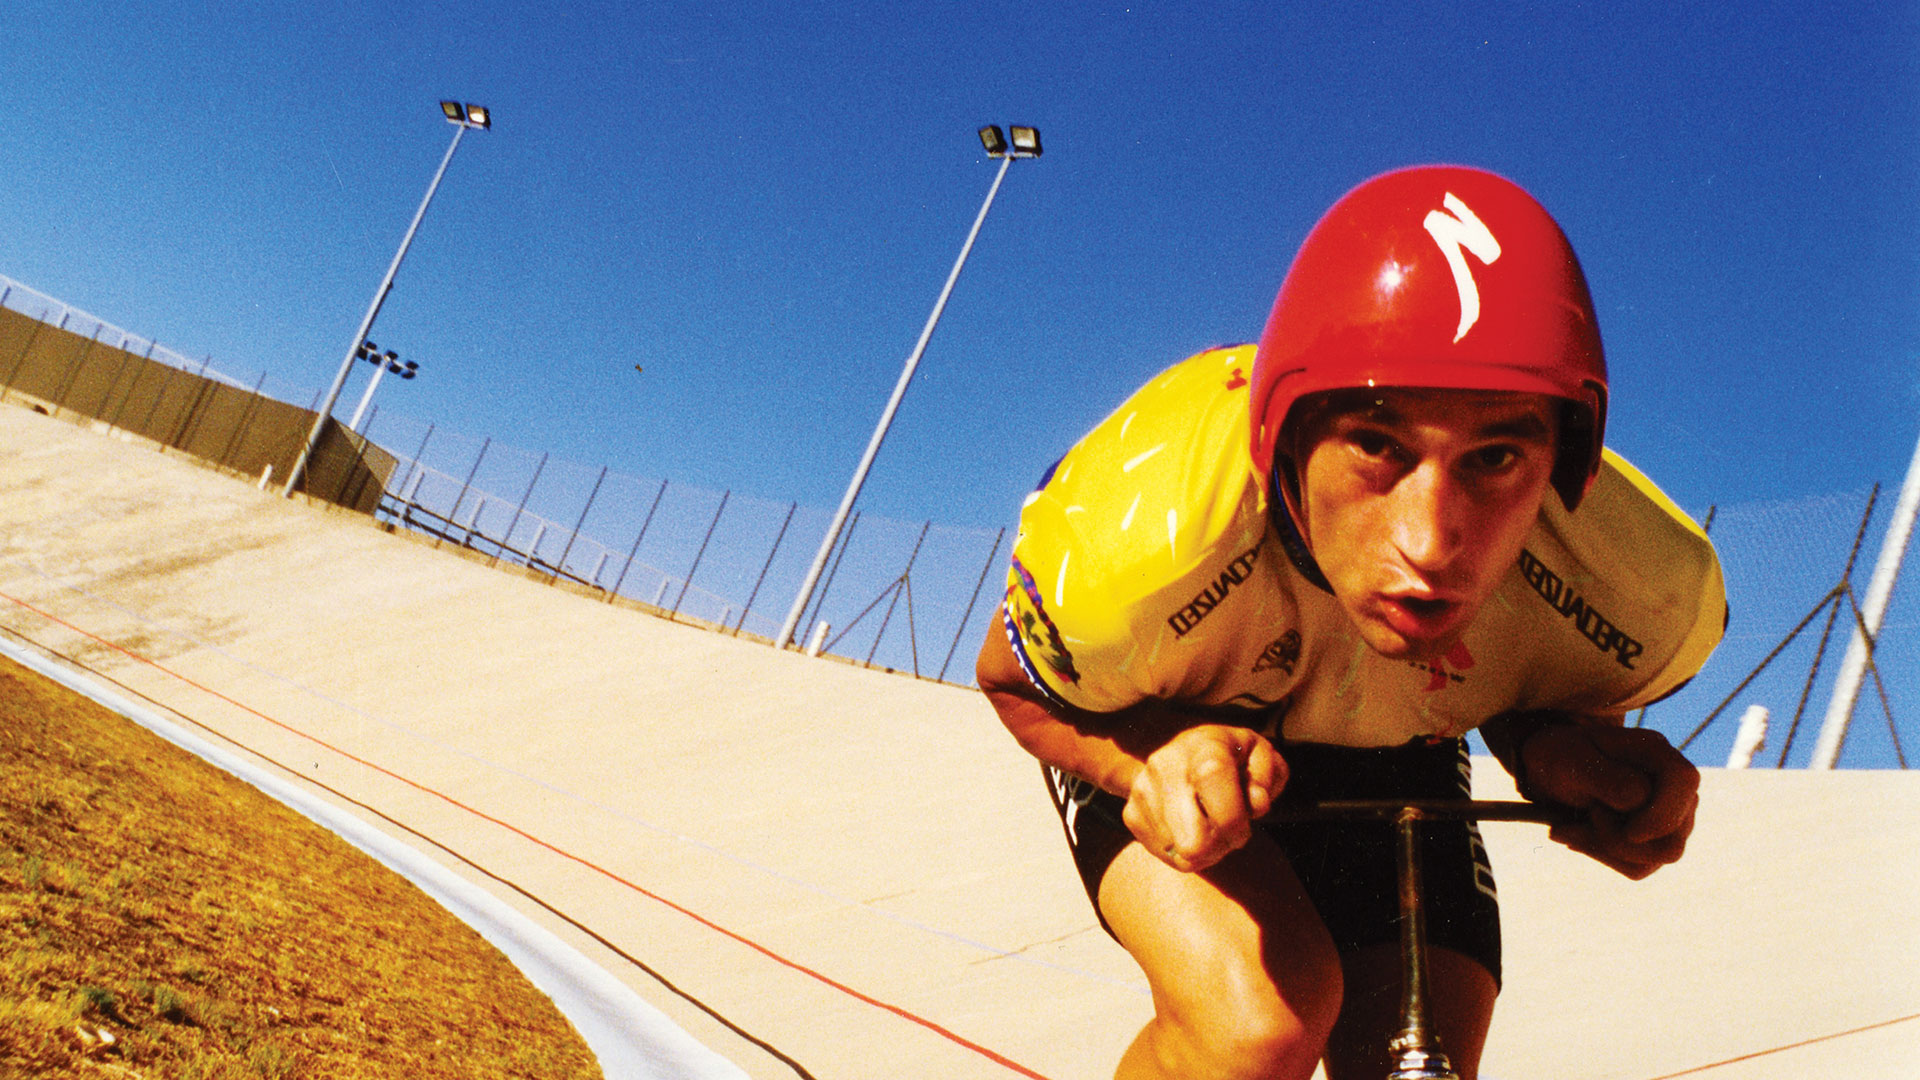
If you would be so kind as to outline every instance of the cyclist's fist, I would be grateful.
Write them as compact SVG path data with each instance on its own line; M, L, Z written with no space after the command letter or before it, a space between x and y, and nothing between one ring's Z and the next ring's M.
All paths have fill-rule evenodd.
M1699 771L1659 733L1645 728L1630 729L1603 723L1551 724L1527 739L1522 749L1531 795L1587 811L1584 822L1553 827L1552 838L1638 881L1681 857L1694 824L1698 803Z
M1168 865L1185 872L1205 870L1250 840L1253 821L1267 814L1287 778L1286 765L1269 741L1249 729L1223 725L1203 725L1183 730L1149 755L1131 785L1123 818L1135 838Z

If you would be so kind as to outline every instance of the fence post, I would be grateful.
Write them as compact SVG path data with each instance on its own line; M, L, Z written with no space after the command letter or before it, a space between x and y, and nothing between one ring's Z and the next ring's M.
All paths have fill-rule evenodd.
M607 594L609 603L619 594L619 590L633 563L640 545L667 487L668 481L663 479L652 504L627 558L622 570L613 587Z
M115 409L113 418L109 423L109 432L118 426L120 418L142 378L146 367L151 366L151 356L156 343L150 341L149 347L143 359L147 362L140 368L136 370L136 374L122 398L120 405Z
M401 492L401 501L409 507L406 512L408 517L419 485L415 478L417 472L420 480L424 480L426 468L422 460L424 453L435 427L434 422L429 422L420 445L398 490Z
M122 341L117 350L122 353L121 358L95 407L89 414L96 418L104 420L107 405L118 382L131 358L131 354L127 347L131 339L123 332Z
M19 371L23 365L39 333L48 325L45 320L50 313L50 309L46 309L35 323L22 347L13 367L10 371L4 388L0 388L0 401L4 401L6 394L10 392L14 385Z
M550 452L544 452L522 498L498 546L504 551L511 543L513 530L517 527L517 522L524 512L525 508L550 456ZM496 565L499 558L499 552L497 551L490 565Z
M797 500L790 505L789 512L775 538L767 560L741 612L740 619L733 630L733 636L738 636L768 572L797 508Z
M483 444L478 453L467 478L459 492L453 505L445 517L450 527L454 523L459 507L472 483L490 445L490 436L483 438ZM437 549L440 545L440 539L436 538L435 545Z
M1851 572L1856 561L1876 505L1880 485L1876 482L1872 488L1852 547L1833 595L1833 609L1829 614L1799 705L1791 721L1775 767L1784 768L1785 764L1822 661L1834 623L1844 601L1844 594L1850 590Z
M202 402L206 397L212 384L205 376L205 372L210 366L211 357L209 354L203 363L201 371L197 377L199 382L195 395L173 437L168 442L174 448L184 451L190 431L196 419Z
M1003 526L998 533L969 602L956 631L955 637L940 671L935 681L942 681L965 631L966 627L985 581L995 562L999 546L1004 538L1005 529Z
M142 423L142 432L156 443L163 452L167 442L158 436L155 424L159 407L177 382L177 377L184 372L169 365L165 365L171 373L156 394L155 399Z
M259 402L266 375L263 371L242 412L241 418L230 435L227 445L222 453L221 463L233 468L232 457L250 423Z
M65 398L77 380L78 373L83 367L90 355L92 348L97 344L100 333L104 330L106 324L97 324L94 334L83 347L78 358L63 376L63 381L54 401L55 411L65 408Z
M348 431L349 438L358 438L358 444L355 448L354 464L347 471L334 504L347 508L352 508L348 500L348 487L358 481L364 483L362 476L364 468L365 449L370 443L370 437L366 434L371 429L378 407L374 406L359 432ZM356 502L363 489L356 486L351 496Z
M724 492L719 506L693 562L682 588L670 613L670 617L676 616L682 602L690 587L692 578L697 570L730 496L730 490Z
M883 618L865 665L870 667L874 656L889 624L893 612L898 603L901 591L906 591L910 598L910 572L932 523L929 519L923 526L922 531L916 541L902 574L898 580L901 589L896 591ZM910 636L913 629L910 623ZM909 599L909 610L912 605Z
M811 618L802 621L804 626L818 621L826 596L837 573L838 566L849 548L853 534L862 517L861 511L855 510L848 522L846 529L842 532L840 548L815 599Z
M609 467L603 465L574 529L556 565L550 582L555 581L565 569L565 562L574 544L603 483Z
M193 453L188 447L197 436L204 424L206 416L211 412L212 406L223 386L214 380L209 380L202 376L201 394L195 403L188 428L181 433L177 448L186 453Z

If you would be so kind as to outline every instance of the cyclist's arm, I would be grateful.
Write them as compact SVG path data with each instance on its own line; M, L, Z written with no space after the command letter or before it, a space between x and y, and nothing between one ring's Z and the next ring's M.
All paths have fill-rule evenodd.
M1046 698L1027 678L997 622L990 629L976 665L976 681L1019 744L1044 763L1083 778L1128 801L1124 820L1137 839L1158 857L1179 870L1203 870L1249 840L1252 821L1265 814L1285 781L1285 765L1269 741L1248 728L1211 722L1170 702L1145 701L1114 713L1094 713L1070 709Z

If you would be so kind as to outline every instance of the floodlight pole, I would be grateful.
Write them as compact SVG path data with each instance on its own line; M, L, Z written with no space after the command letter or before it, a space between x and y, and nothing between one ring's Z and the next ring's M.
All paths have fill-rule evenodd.
M300 482L323 433L326 422L339 397L359 352L390 290L402 262L465 132L472 124L454 121L456 132L392 261L318 410L315 421L303 448L291 469L282 493L282 497L291 497Z
M1920 507L1920 444L1917 444L1859 613L1808 768L1830 770L1836 767L1871 652L1869 640L1877 638ZM1835 602L1850 603L1851 597L1841 597Z
M369 408L378 385L391 362L387 357L376 350L367 358L375 364L375 370L347 426L350 431L359 432L361 423Z
M932 311L906 363L876 428L774 643L775 649L784 649L793 641L796 628L860 490L917 366L924 352L1015 154L1006 153L994 180Z
M391 371L401 374L404 379L411 379L417 366L410 361L403 367L392 352L381 354L377 349L369 348L369 360L375 364L375 370L347 426L350 431L359 433L383 374Z

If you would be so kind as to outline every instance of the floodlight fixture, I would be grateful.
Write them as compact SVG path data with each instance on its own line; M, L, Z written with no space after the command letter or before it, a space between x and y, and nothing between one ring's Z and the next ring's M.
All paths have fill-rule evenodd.
M360 351L361 357L374 365L376 369L364 392L348 426L351 431L362 432L362 420L370 416L369 410L382 377L389 372L404 380L410 380L416 377L418 365L416 361L408 360L402 361L395 350L380 351L373 342L365 342Z
M1013 126L1009 128L1012 144L1012 156L1037 158L1043 153L1037 128L1026 126Z
M471 103L462 103L450 100L441 100L440 106L447 121L465 128L490 129L491 124L489 111L486 107Z
M1008 149L1008 144L1004 135L998 125L989 125L979 128L979 136L988 156L994 158L1004 157Z

